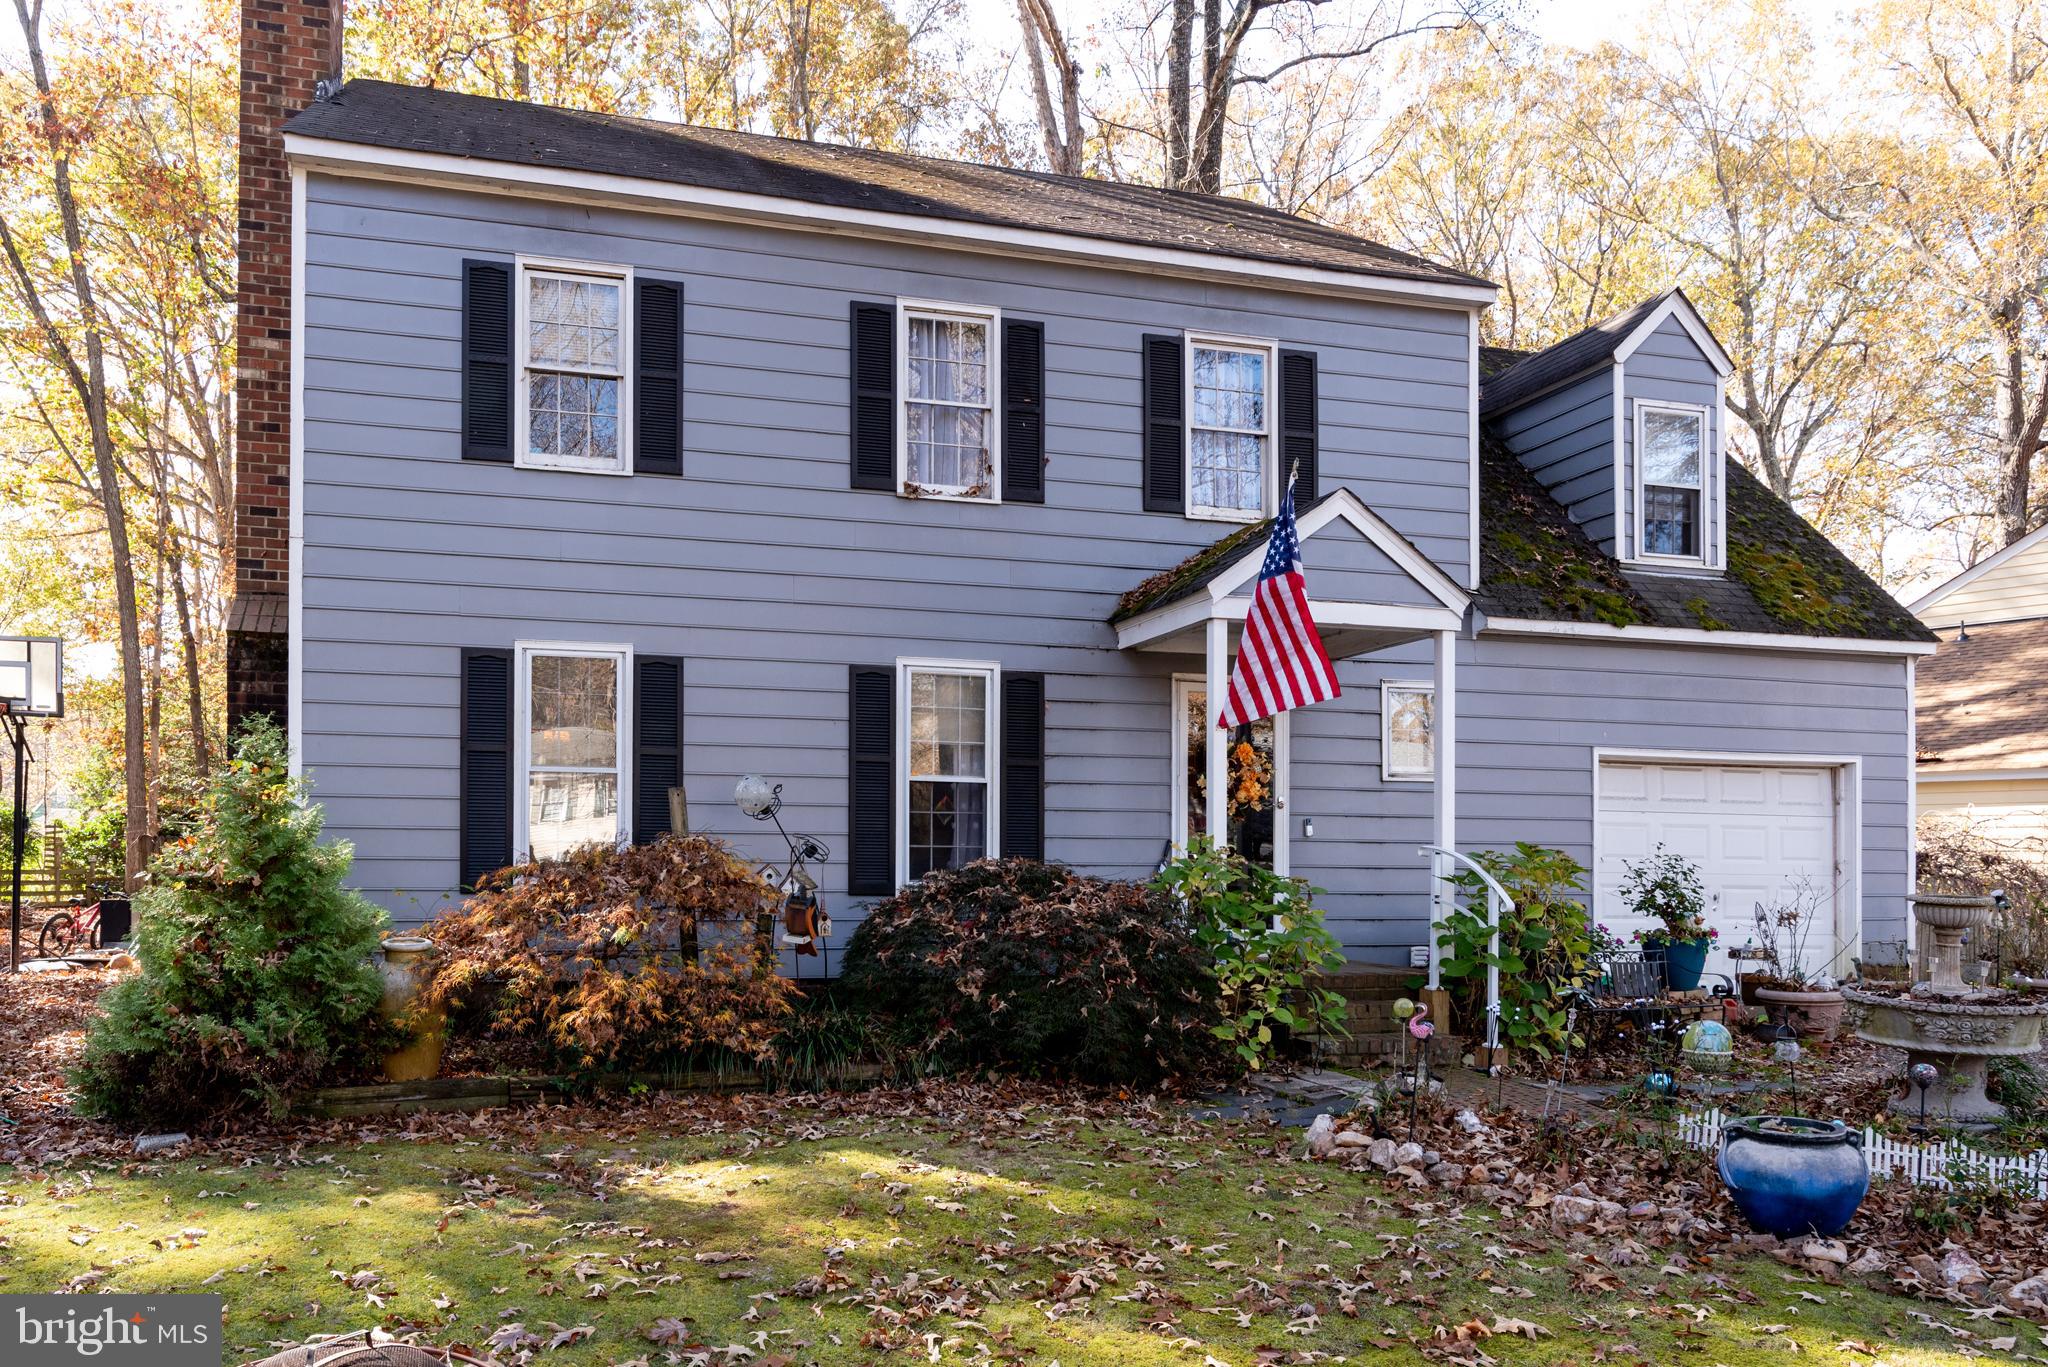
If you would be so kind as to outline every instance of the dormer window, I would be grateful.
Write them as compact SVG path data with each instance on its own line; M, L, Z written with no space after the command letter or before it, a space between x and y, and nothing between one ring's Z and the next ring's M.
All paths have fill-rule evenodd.
M1702 562L1704 558L1707 459L1705 413L1697 408L1638 403L1636 445L1639 456L1638 518L1641 529L1640 555L1646 559Z

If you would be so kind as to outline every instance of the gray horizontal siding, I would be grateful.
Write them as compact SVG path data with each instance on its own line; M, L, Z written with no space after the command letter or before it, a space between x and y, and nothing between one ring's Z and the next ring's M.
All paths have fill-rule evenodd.
M1613 554L1616 534L1615 505L1613 367L1607 366L1490 420L1495 432L1595 542Z

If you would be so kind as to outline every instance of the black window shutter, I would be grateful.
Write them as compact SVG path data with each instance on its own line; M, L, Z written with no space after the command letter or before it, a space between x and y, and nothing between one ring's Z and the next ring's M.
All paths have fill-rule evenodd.
M633 469L638 474L678 475L682 473L682 396L681 392L683 289L679 283L655 280L635 280Z
M892 491L895 486L896 457L895 332L896 311L893 304L855 301L851 307L850 356L851 409L851 488Z
M1283 349L1279 354L1279 402L1281 450L1286 463L1281 472L1283 488L1287 472L1294 471L1297 505L1304 505L1319 498L1318 391L1317 358L1315 352Z
M1143 433L1143 506L1146 511L1185 512L1184 469L1184 382L1182 338L1173 335L1147 334L1142 339Z
M851 896L888 895L895 891L893 694L894 669L855 666L850 670L850 781L848 891Z
M501 262L466 260L463 264L462 383L462 427L461 458L502 463L512 462L513 402L513 267Z
M463 889L473 888L480 877L513 863L513 652L500 649L464 649L461 654L460 713L459 882Z
M1045 492L1043 323L1005 318L1002 333L1002 399L1004 408L1002 497L1005 502L1044 503Z
M1043 860L1045 856L1044 825L1044 732L1045 698L1044 675L1034 673L1005 673L1002 678L1001 707L1001 778L1000 855Z
M681 786L683 662L679 657L635 656L634 669L634 752L632 826L634 843L645 844L672 830L668 790Z

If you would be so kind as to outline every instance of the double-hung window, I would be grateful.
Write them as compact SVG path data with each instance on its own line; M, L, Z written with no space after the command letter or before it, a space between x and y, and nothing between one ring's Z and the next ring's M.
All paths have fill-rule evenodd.
M628 474L630 449L631 271L621 268L521 260L517 293L520 401L516 405L518 465Z
M1255 522L1276 505L1272 431L1274 368L1272 343L1188 335L1187 507L1190 516Z
M904 494L998 502L999 424L996 419L1000 343L997 310L972 306L903 302L898 309L898 351L903 367L899 481Z
M1434 685L1387 680L1382 682L1382 777L1384 782L1425 782L1434 777Z
M1637 441L1641 557L1697 561L1704 560L1707 474L1705 413L1696 408L1637 403Z
M519 647L517 848L539 858L555 857L581 844L620 842L630 836L621 799L630 748L630 651L627 647L533 644Z
M995 710L997 671L994 665L904 661L899 666L899 692L906 715L898 729L906 747L899 755L905 835L901 881L919 879L931 871L955 868L994 854L997 796L993 776L997 744Z

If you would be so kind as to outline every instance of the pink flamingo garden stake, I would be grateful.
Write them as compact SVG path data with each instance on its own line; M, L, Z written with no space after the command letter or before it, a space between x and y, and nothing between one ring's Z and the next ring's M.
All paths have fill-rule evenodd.
M1417 1065L1411 1095L1411 1106L1409 1140L1414 1141L1419 1099L1428 1078L1428 1059L1429 1041L1434 1032L1434 1025L1428 1020L1429 1008L1426 1003L1418 1003L1407 1025L1408 1034L1418 1043Z

